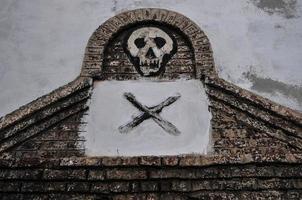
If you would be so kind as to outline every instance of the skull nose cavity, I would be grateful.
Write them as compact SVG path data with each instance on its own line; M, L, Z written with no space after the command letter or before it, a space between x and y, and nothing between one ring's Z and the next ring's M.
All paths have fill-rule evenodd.
M152 48L149 48L146 54L146 58L151 59L157 58L156 57L156 55L154 53Z

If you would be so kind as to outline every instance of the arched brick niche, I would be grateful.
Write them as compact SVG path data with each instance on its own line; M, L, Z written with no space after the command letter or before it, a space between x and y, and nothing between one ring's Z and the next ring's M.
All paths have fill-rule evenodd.
M173 43L175 47L175 51L167 63L164 67L164 72L155 78L158 79L166 79L170 80L174 79L185 78L187 79L196 78L194 52L192 47L188 39L181 31L174 28L166 24L150 21L143 23L137 23L122 30L117 33L115 37L110 40L104 51L104 59L102 68L101 79L104 80L108 80L112 79L117 80L135 80L141 78L141 74L138 73L135 66L131 63L131 59L127 53L127 39L132 32L143 28L150 27L162 29L169 34L169 37L173 38Z
M187 77L201 79L211 76L217 76L214 65L214 61L211 46L209 40L202 30L193 22L188 18L178 13L162 9L138 9L131 11L127 11L109 19L96 30L89 39L86 49L81 74L81 76L86 76L98 79L123 79L137 79L140 74L134 73L133 67L129 61L123 53L122 41L129 30L147 25L164 27L167 31L171 33L176 40L178 45L177 53L173 57L166 66L166 71L162 78L166 77L171 78Z

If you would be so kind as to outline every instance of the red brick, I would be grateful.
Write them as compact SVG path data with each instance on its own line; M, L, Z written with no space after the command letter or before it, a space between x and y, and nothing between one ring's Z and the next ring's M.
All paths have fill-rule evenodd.
M162 165L161 164L161 158L159 157L147 156L145 157L141 157L140 160L140 165L156 166Z
M90 170L88 175L88 179L91 180L104 180L105 178L105 171L103 170Z
M46 169L44 172L43 178L46 179L58 180L75 179L79 179L81 180L86 179L86 170L82 169L64 169L60 170L54 169Z
M172 156L174 157L163 157L162 160L162 164L165 165L170 166L174 166L178 165L179 159L177 156Z
M147 174L145 170L140 169L134 170L136 169L110 169L112 170L107 170L106 175L107 175L107 179L123 179L127 180L138 179L145 179L147 178Z
M106 166L133 166L138 165L138 158L136 157L104 157L102 161L102 164Z

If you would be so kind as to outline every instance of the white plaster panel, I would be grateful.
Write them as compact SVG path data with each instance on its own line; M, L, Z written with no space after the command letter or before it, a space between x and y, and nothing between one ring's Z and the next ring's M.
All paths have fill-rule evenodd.
M203 87L200 81L196 80L181 80L174 82L131 81L105 81L96 83L93 93L88 117L87 118L88 126L85 134L86 140L86 153L90 156L128 156L151 155L173 155L195 153L202 154L206 154L209 149L209 138L210 122L211 116L208 110L208 101ZM157 124L151 119L147 119L129 132L123 134L119 132L118 127L132 120L132 116L136 116L141 112L135 107L123 96L124 92L130 92L135 95L138 101L147 106L153 106L157 105L169 97L178 93L182 96L175 102L162 110L160 116L174 125L180 130L181 134L177 136L171 135L166 132Z

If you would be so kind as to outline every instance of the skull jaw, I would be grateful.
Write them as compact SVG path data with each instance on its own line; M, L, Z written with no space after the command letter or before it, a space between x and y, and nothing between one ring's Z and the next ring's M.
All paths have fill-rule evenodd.
M161 59L157 59L149 60L144 59L143 62L141 59L138 64L139 64L137 68L141 75L146 77L159 75L162 71L163 67L161 62L163 61Z
M152 68L149 66L139 66L139 70L142 74L142 75L146 77L158 75L160 72L160 68Z

